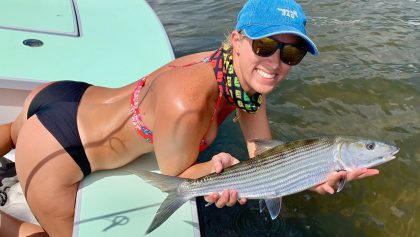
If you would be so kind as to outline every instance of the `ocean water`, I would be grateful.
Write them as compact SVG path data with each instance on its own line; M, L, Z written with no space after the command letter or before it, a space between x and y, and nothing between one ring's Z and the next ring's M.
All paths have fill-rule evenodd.
M381 173L377 176L349 183L340 194L324 196L308 191L283 198L283 208L279 218L272 221L267 213L259 213L258 202L252 201L243 206L237 205L231 208L200 207L203 236L367 236L420 236L420 12L420 0L382 1L373 0L355 1L335 1L331 0L313 1L299 1L308 17L308 32L318 46L320 53L319 57L306 56L302 63L294 68L287 78L268 98L269 119L274 138L281 140L290 140L324 135L341 134L362 136L381 140L398 145L401 149L396 159L379 167ZM245 1L241 0L222 1L218 0L148 0L161 20L171 40L177 57L200 51L216 49L225 37L235 26L237 14ZM222 126L217 140L210 150L202 154L200 159L204 160L221 151L227 151L242 159L247 156L239 127L229 119Z

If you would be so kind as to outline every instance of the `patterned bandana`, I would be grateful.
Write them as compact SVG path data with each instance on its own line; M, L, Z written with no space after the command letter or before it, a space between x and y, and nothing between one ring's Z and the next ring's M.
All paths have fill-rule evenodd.
M244 111L248 113L255 113L259 108L261 104L262 100L262 96L260 93L256 93L252 96L248 96L241 86L238 78L234 70L233 63L233 58L231 53L229 47L225 46L216 51L212 56L210 60L213 66L214 71L217 78L217 82L219 87L219 91L222 91L224 96L229 103Z

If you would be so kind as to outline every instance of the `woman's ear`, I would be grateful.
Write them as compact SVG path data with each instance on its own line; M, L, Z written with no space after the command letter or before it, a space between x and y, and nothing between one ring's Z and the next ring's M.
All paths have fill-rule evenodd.
M242 37L242 36L238 31L234 30L231 34L232 50L233 53L239 55L240 47L241 44L240 44Z

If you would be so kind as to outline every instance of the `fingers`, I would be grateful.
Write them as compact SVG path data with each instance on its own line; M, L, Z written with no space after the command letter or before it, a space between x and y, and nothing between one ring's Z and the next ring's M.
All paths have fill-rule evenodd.
M223 165L221 161L219 160L215 160L214 167L214 171L212 172L219 173L223 170Z
M347 179L350 181L352 180L356 180L364 178L375 175L379 174L379 170L375 169L371 169L361 168L363 169L358 169L348 173Z
M240 205L242 205L246 204L247 200L246 198L240 198L238 201Z
M329 184L334 184L340 180L342 178L346 178L347 182L348 181L356 180L372 176L379 174L379 170L375 169L361 168L360 169L356 169L351 171L341 171L332 173L328 178Z
M224 168L231 166L235 164L239 163L239 160L235 158L231 155L227 153L223 152L215 156L218 156Z
M348 180L350 181L356 179L360 176L365 174L366 173L368 169L364 168L362 169L358 169L348 172L347 179Z
M318 185L310 189L310 190L318 193L322 195L330 194L334 194L335 192L335 191L331 186L326 183L325 183Z
M235 158L229 154L224 152L222 152L212 157L213 166L212 167L211 172L216 173L220 173L225 168L233 165L239 163L239 160Z
M316 186L310 189L311 190L323 195L328 194L334 194L335 192L335 188L341 179L346 178L347 182L349 181L356 180L368 177L379 174L379 170L375 169L361 168L362 169L358 169L350 171L344 171L334 172L329 175L327 181L324 183Z
M322 185L321 186L321 190L323 194L333 194L335 193L335 189L330 185L328 184L324 184Z
M215 203L216 207L221 208L222 208L225 206L231 207L237 202L238 196L236 191L232 190L224 190L220 196L220 197Z
M215 207L221 208L228 204L230 200L230 190L224 190L220 196L220 197L215 204L217 206Z
M219 194L217 192L213 192L215 193L211 193L210 195L204 197L205 201L209 203L210 204L211 204L217 201L219 197Z
M345 171L340 171L338 172L334 172L329 175L326 182L318 185L310 189L312 191L314 191L322 195L330 194L334 194L336 192L334 188L338 184L341 179L346 178L347 174L347 172Z
M381 172L380 171L376 169L368 169L367 172L359 176L357 179L359 179L372 176L377 175Z
M220 195L215 192L203 198L210 204L214 203L216 207L221 208L225 207L226 206L230 207L234 206L237 202L242 205L246 203L247 199L246 198L242 198L238 199L238 195L236 191L232 190L224 190Z
M232 156L231 157L231 165L234 165L240 162L240 161Z
M327 179L327 183L331 185L335 185L340 179L346 178L348 180L349 176L348 178L348 172L346 171L340 171L336 172L333 172L329 175Z

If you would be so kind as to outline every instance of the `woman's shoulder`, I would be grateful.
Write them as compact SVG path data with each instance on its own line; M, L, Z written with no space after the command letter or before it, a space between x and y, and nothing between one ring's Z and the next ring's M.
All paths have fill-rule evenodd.
M155 76L153 83L153 91L162 96L163 94L165 98L172 98L172 101L190 106L198 105L201 107L203 103L215 98L218 96L218 89L216 80L213 69L210 63L202 60L212 54L210 52L197 53L199 54L190 55L180 58L167 65L170 69L163 71Z
M214 72L211 65L207 59L214 51L205 51L207 52L202 52L188 55L178 58L169 63L151 75L161 86L167 85L172 87L179 88L185 86L193 89L198 86L203 88L202 89L210 88L215 85L215 77Z

